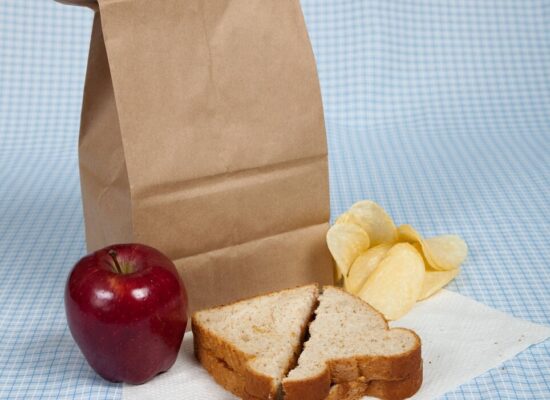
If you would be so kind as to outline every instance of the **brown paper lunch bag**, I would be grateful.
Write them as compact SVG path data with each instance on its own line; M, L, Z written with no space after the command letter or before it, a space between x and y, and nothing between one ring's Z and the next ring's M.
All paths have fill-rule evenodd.
M173 259L186 285L192 311L241 298L310 282L332 283L332 260L325 244L329 215L327 149L320 90L314 58L298 0L98 0L59 0L64 3L90 6L95 12L84 94L79 145L80 171L87 244L90 251L118 242L140 242L156 247Z

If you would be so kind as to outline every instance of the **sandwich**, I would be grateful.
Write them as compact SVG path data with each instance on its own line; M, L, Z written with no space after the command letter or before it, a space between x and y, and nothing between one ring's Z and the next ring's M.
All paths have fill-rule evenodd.
M202 365L220 385L242 399L259 400L283 399L288 400L355 400L367 395L391 400L408 398L417 392L422 383L421 340L413 331L399 328L391 329L382 315L360 299L336 287L324 286L321 294L317 285L307 285L244 300L231 304L197 312L192 317L195 355Z

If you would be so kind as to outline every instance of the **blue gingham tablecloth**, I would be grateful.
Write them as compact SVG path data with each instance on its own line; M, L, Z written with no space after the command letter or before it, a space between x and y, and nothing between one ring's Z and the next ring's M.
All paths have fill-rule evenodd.
M547 1L523 0L303 0L302 4L317 61L325 108L330 156L331 209L335 216L359 199L372 198L386 208L398 223L411 223L426 235L456 232L468 241L471 253L460 275L449 288L508 313L537 323L550 324L550 196L550 5ZM122 386L105 382L92 372L75 346L66 325L63 304L63 285L73 263L85 253L76 149L81 98L91 23L89 10L58 5L49 0L0 0L0 399L119 399ZM550 341L545 341L446 395L445 399L550 399Z

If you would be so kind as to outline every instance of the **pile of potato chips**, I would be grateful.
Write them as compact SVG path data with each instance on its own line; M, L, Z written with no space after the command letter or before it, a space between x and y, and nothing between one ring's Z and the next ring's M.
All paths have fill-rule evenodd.
M327 234L328 247L336 263L336 280L342 283L347 291L360 297L383 314L389 320L395 320L406 314L416 302L432 295L458 275L462 263L466 257L468 249L466 243L457 235L443 235L425 239L410 225L396 226L385 210L373 201L366 200L357 203L338 218Z

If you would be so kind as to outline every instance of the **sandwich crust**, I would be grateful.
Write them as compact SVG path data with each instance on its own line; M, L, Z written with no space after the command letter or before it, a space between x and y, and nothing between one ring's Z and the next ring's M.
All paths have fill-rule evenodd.
M372 396L388 400L396 400L410 397L417 392L422 383L423 374L421 366L418 370L404 379L395 381L379 380L368 381L363 377L353 381L332 385L328 394L323 400L358 400L365 396ZM203 349L199 349L197 355L203 367L207 370L217 383L236 396L245 400L264 400L265 398L254 396L245 391L246 384L245 378L229 368L229 366L214 356L208 351ZM311 393L316 391L316 387L303 387L305 393Z
M422 383L422 362L420 354L420 340L418 345L412 350L398 357L362 357L330 360L322 374L305 379L290 381L282 381L286 400L318 400L327 398L331 390L334 386L353 384L350 386L343 386L349 390L360 390L357 385L364 385L365 393L360 396L368 395L385 399L402 399L412 396L420 387ZM348 398L334 396L329 399L338 400L343 400Z
M396 381L379 380L367 381L363 376L355 381L337 384L332 386L328 395L324 400L358 400L365 396L371 396L389 400L396 400L410 397L417 392L422 383L423 376L422 365L418 370L408 377L402 380Z

